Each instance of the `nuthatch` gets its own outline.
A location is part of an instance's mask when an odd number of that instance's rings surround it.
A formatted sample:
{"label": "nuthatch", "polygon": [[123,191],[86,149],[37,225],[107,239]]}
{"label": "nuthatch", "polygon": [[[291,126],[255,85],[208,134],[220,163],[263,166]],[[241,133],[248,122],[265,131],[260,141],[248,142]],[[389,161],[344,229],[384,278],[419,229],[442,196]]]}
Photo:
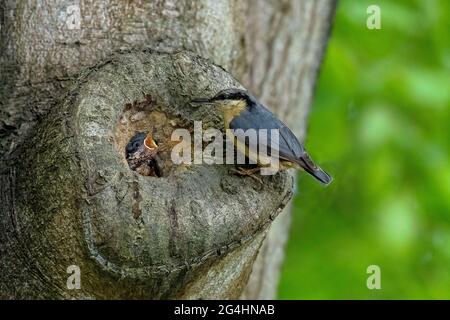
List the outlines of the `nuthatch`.
{"label": "nuthatch", "polygon": [[148,134],[144,132],[139,132],[130,140],[126,147],[126,158],[131,169],[136,171],[141,174],[146,176],[150,175],[154,172],[156,176],[161,176],[161,167],[159,163],[160,160],[158,154],[158,146],[153,138],[151,134]]}
{"label": "nuthatch", "polygon": [[[278,129],[279,138],[278,143],[274,143],[269,137],[268,149],[277,151],[279,159],[280,168],[285,169],[290,168],[303,169],[322,183],[328,185],[332,180],[331,176],[329,175],[314,163],[306,151],[304,147],[288,127],[254,97],[245,90],[232,88],[221,91],[212,98],[194,100],[193,103],[212,103],[220,107],[223,113],[225,131],[227,129],[237,130],[240,129],[244,131],[251,129],[255,129],[258,137],[258,145],[260,142],[259,129],[266,129],[268,133],[272,129]],[[258,159],[258,154],[248,146],[248,142],[244,139],[240,138],[236,136],[237,139],[231,139],[239,150],[244,150],[248,158]]]}

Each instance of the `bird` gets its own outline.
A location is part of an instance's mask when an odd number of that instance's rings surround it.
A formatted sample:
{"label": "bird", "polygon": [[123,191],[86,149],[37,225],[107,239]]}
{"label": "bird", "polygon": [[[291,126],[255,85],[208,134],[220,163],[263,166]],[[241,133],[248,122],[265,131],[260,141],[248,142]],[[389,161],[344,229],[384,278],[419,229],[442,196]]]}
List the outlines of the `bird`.
{"label": "bird", "polygon": [[125,152],[126,158],[130,168],[135,171],[142,175],[147,176],[151,175],[156,176],[160,176],[162,175],[159,156],[158,155],[159,147],[156,142],[153,138],[152,134],[145,132],[138,132],[132,137],[128,143],[125,148]]}
{"label": "bird", "polygon": [[[262,140],[265,141],[270,154],[278,154],[280,169],[286,169],[293,168],[306,171],[308,173],[324,185],[330,184],[333,180],[331,176],[314,163],[305,148],[299,141],[293,132],[265,106],[246,90],[235,88],[229,88],[219,92],[210,98],[202,98],[191,100],[195,104],[200,104],[207,103],[217,105],[221,111],[224,121],[224,128],[228,133],[230,130],[244,130],[255,129],[258,137],[257,143],[259,148]],[[244,151],[248,158],[256,159],[256,162],[259,166],[258,155],[253,148],[249,148],[249,142],[244,138],[237,136],[232,139],[238,150]],[[270,129],[278,129],[278,143],[274,142],[270,137]],[[259,129],[267,129],[267,139],[260,139]]]}

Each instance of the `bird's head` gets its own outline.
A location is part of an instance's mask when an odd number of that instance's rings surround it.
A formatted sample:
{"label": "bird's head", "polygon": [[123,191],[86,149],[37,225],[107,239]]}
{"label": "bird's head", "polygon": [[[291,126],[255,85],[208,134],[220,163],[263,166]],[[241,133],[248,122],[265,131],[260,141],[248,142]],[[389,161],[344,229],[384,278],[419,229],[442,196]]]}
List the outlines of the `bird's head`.
{"label": "bird's head", "polygon": [[245,103],[248,105],[254,101],[254,97],[249,94],[246,90],[234,88],[229,88],[219,92],[211,98],[205,98],[195,99],[191,102],[194,104],[207,104],[209,103],[224,106],[237,103]]}
{"label": "bird's head", "polygon": [[210,98],[195,99],[190,103],[197,104],[212,104],[221,109],[223,116],[225,128],[229,130],[230,123],[244,111],[253,108],[258,104],[254,97],[245,90],[234,88],[230,88],[221,91],[217,93],[217,94]]}
{"label": "bird's head", "polygon": [[130,141],[126,147],[126,158],[131,159],[143,157],[150,152],[152,152],[158,148],[158,146],[153,138],[151,134],[144,132],[138,132]]}

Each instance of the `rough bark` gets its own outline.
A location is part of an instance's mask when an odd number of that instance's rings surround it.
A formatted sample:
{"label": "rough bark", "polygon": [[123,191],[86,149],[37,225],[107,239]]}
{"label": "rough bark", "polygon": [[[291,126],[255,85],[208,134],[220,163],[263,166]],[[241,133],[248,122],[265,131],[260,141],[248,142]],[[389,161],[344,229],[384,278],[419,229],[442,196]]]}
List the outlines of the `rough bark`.
{"label": "rough bark", "polygon": [[[335,11],[336,1],[321,0],[315,1],[260,1],[254,0],[247,20],[246,35],[246,71],[240,78],[243,84],[258,96],[262,102],[271,107],[274,112],[291,128],[298,137],[304,140],[306,129],[306,122],[319,69],[325,49]],[[274,299],[276,295],[280,269],[284,256],[284,248],[288,238],[290,219],[290,206],[287,206],[272,225],[254,265],[252,275],[241,298],[254,299]]]}
{"label": "rough bark", "polygon": [[[133,130],[140,126],[149,129],[158,121],[161,134],[175,121],[188,127],[196,118],[216,127],[220,120],[217,111],[206,108],[195,109],[187,103],[190,99],[210,94],[228,86],[241,86],[221,66],[231,73],[289,123],[301,137],[304,133],[306,116],[334,5],[334,1],[176,1],[78,1],[5,1],[0,4],[1,37],[0,42],[0,151],[2,155],[0,235],[0,298],[238,298],[268,298],[274,295],[289,219],[288,211],[277,219],[264,242],[269,224],[290,197],[291,179],[284,173],[268,179],[262,189],[251,180],[231,177],[224,166],[195,166],[162,178],[142,177],[127,169],[121,150]],[[80,265],[82,273],[82,290],[69,291],[65,286],[66,267],[73,264]],[[67,26],[68,6],[80,6],[81,24],[75,28]],[[145,113],[146,121],[128,126],[123,108]],[[252,273],[252,265],[264,240],[263,246]]]}

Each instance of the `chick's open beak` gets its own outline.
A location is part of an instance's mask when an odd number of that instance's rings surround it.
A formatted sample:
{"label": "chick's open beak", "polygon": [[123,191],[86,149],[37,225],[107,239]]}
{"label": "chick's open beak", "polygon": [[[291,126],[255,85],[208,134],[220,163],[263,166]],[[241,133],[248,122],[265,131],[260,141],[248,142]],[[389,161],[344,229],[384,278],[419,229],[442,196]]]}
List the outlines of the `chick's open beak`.
{"label": "chick's open beak", "polygon": [[144,146],[148,149],[153,150],[157,148],[158,148],[158,146],[150,134],[149,133],[144,141]]}
{"label": "chick's open beak", "polygon": [[137,159],[149,157],[157,151],[158,146],[155,140],[153,139],[152,134],[148,134],[144,132],[140,132],[133,137],[130,141],[126,147],[126,159]]}

